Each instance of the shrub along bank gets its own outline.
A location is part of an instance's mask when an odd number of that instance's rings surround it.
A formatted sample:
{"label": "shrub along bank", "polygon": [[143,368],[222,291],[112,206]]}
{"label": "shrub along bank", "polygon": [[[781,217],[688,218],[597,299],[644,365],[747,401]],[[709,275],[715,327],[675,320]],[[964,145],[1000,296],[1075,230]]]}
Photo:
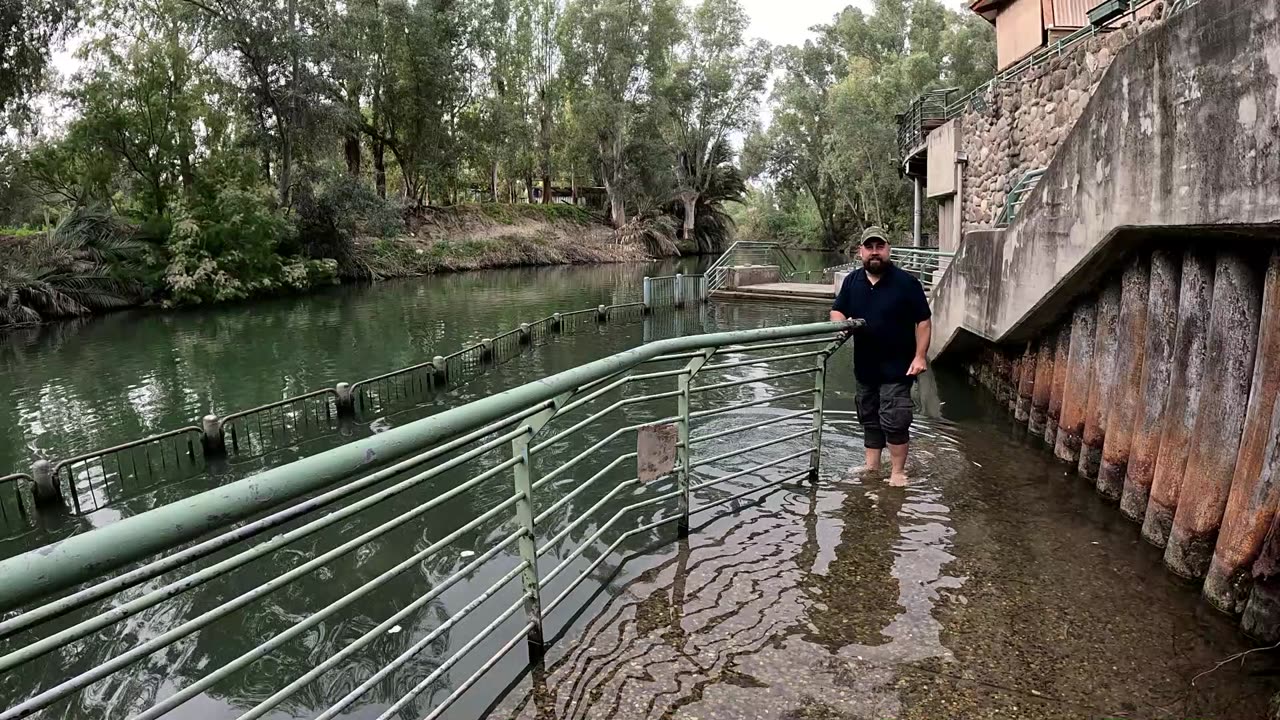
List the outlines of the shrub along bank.
{"label": "shrub along bank", "polygon": [[0,229],[0,326],[35,323],[147,304],[175,307],[244,300],[347,282],[486,268],[639,261],[648,257],[643,246],[618,242],[619,235],[585,209],[564,205],[466,205],[405,211],[355,182],[337,182],[318,194],[301,193],[294,211],[287,215],[275,208],[271,190],[224,189],[189,205],[176,205],[163,218],[140,225],[131,224],[100,208],[77,208],[50,230]]}

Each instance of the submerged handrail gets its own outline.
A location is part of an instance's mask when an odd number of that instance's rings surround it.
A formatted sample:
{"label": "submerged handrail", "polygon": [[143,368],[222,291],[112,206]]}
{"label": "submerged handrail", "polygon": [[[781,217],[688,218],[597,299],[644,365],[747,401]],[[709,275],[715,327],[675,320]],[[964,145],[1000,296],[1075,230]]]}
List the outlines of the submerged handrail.
{"label": "submerged handrail", "polygon": [[[483,552],[419,590],[395,594],[395,611],[337,652],[331,653],[240,716],[244,720],[263,717],[323,674],[341,665],[483,567],[491,569],[464,605],[380,668],[317,716],[335,718],[394,673],[415,672],[411,661],[518,581],[516,599],[416,684],[395,683],[400,696],[380,717],[392,717],[503,628],[516,626],[515,633],[426,716],[435,718],[503,656],[524,641],[535,659],[547,641],[544,624],[626,542],[671,524],[685,536],[693,516],[802,478],[816,480],[820,461],[828,360],[862,321],[743,330],[655,341],[138,515],[0,563],[0,614],[20,609],[34,600],[55,597],[0,620],[0,655],[0,674],[61,657],[54,652],[155,609],[163,632],[122,635],[130,649],[77,658],[71,667],[25,673],[37,686],[22,690],[0,720],[15,720],[60,703],[147,657],[212,628],[241,610],[403,528],[424,534],[426,513],[462,497],[482,505],[468,521],[409,547],[383,542],[378,546],[398,559],[375,577],[332,575],[326,584],[342,594],[289,620],[288,627],[214,668],[200,666],[176,684],[160,684],[137,720],[158,718],[218,685],[363,599],[417,577],[428,561],[492,524]],[[231,585],[235,592],[199,615],[191,604],[165,605],[204,585],[229,579],[237,572],[253,572],[253,581]],[[284,570],[250,564],[286,551],[303,561]],[[601,420],[620,415],[625,425],[599,438]],[[325,530],[336,534],[340,544],[328,549],[310,538]],[[428,485],[458,470],[468,479]],[[352,528],[361,521],[376,525],[360,533]],[[431,488],[438,491],[426,500],[414,493]]]}

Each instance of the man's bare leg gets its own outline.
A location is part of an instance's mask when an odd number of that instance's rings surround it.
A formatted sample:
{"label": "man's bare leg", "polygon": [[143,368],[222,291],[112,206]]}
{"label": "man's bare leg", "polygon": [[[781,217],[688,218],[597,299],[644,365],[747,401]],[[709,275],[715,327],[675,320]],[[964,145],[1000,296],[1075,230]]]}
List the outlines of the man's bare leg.
{"label": "man's bare leg", "polygon": [[904,487],[908,484],[905,469],[908,456],[909,445],[889,445],[892,469],[889,481],[890,485],[896,487]]}
{"label": "man's bare leg", "polygon": [[867,448],[865,452],[865,463],[850,470],[851,474],[860,475],[875,472],[880,469],[882,461],[882,450]]}

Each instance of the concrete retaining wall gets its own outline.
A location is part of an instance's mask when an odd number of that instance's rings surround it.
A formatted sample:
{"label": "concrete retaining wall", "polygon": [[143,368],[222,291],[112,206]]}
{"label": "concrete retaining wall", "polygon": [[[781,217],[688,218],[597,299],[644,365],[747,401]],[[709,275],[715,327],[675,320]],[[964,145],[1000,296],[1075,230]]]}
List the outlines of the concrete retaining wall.
{"label": "concrete retaining wall", "polygon": [[1016,223],[1006,230],[970,232],[964,238],[953,263],[935,291],[935,339],[930,355],[940,356],[965,333],[996,342],[1027,340],[1064,315],[1079,296],[1096,289],[1101,271],[1112,268],[1124,251],[1150,242],[1171,243],[1171,227],[1193,238],[1197,227],[1268,236],[1280,215],[1280,4],[1247,0],[1206,0],[1135,39],[1118,52],[1079,120],[1067,136]]}

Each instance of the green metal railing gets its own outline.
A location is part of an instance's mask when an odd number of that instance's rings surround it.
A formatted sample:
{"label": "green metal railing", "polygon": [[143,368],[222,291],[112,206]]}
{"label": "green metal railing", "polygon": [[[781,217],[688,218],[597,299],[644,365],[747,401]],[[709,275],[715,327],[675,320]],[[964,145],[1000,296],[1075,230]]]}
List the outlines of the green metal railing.
{"label": "green metal railing", "polygon": [[656,310],[680,307],[707,299],[703,275],[645,278],[643,300],[555,314],[465,347],[450,355],[374,377],[290,397],[221,417],[209,414],[197,424],[61,459],[36,461],[32,469],[37,498],[45,505],[63,506],[76,515],[93,513],[167,482],[187,479],[206,473],[208,459],[225,456],[234,461],[257,459],[286,448],[338,434],[344,422],[366,423],[387,414],[409,410],[432,399],[437,394],[471,380],[559,334],[568,334],[603,323],[637,320]]}
{"label": "green metal railing", "polygon": [[[931,249],[908,247],[892,247],[891,257],[896,265],[920,280],[926,290],[931,290],[949,267],[955,254]],[[854,271],[862,266],[861,260],[827,268],[824,272],[826,281],[833,282],[836,273]]]}
{"label": "green metal railing", "polygon": [[[255,690],[271,692],[250,709],[236,708],[241,720],[265,717],[335,669],[343,669],[342,698],[325,697],[324,719],[340,716],[376,687],[393,687],[398,697],[378,717],[394,718],[463,662],[472,670],[438,703],[430,693],[428,718],[437,718],[514,648],[526,642],[534,659],[551,636],[545,623],[557,610],[570,611],[578,588],[631,541],[670,541],[657,532],[668,525],[685,535],[692,517],[801,479],[817,480],[821,449],[828,360],[861,321],[739,331],[657,341],[115,523],[0,563],[0,677],[28,678],[31,688],[11,682],[0,720],[14,720],[74,702],[76,718],[96,718],[91,686],[204,632],[244,634],[243,617],[269,596],[365,548],[378,547],[380,573],[372,578],[328,570],[326,604],[289,617],[289,627],[269,637],[253,635],[253,647],[217,667],[196,660],[184,667],[166,667],[166,682],[150,684],[154,695],[130,700],[135,720],[160,718],[294,643],[393,586],[396,610],[334,653],[304,653],[310,667],[275,669],[257,678]],[[453,589],[468,592],[465,604],[417,636],[393,657],[366,651]],[[419,577],[428,560],[468,547],[462,541],[486,527],[493,542],[444,577]],[[486,500],[460,528],[433,533],[426,515],[458,499]],[[413,661],[467,621],[466,644],[431,665]],[[130,647],[67,655],[58,651],[105,636]],[[212,607],[183,598],[206,584],[217,600]],[[295,554],[289,570],[252,563]],[[146,618],[166,624],[162,632],[134,632]],[[422,542],[403,544],[387,539],[402,528]],[[506,639],[489,657],[474,657],[480,647]],[[640,437],[667,439],[655,454]],[[326,529],[337,544],[326,550],[317,535]],[[625,423],[610,433],[600,428],[611,417]],[[514,602],[493,608],[495,598],[515,596]],[[483,567],[485,580],[463,584]]]}
{"label": "green metal railing", "polygon": [[929,131],[944,123],[953,116],[949,114],[951,106],[949,99],[959,88],[947,88],[925,92],[913,100],[905,112],[897,115],[898,125],[898,144],[900,151],[900,157],[904,158],[913,150],[923,144]]}
{"label": "green metal railing", "polygon": [[0,477],[0,540],[27,531],[33,525],[34,515],[33,481],[30,475],[23,474],[13,474]]}
{"label": "green metal railing", "polygon": [[1006,196],[1004,207],[996,223],[996,227],[1006,227],[1014,222],[1019,215],[1022,208],[1031,196],[1032,191],[1037,187],[1046,170],[1042,169],[1035,169],[1025,173],[1018,181]]}

